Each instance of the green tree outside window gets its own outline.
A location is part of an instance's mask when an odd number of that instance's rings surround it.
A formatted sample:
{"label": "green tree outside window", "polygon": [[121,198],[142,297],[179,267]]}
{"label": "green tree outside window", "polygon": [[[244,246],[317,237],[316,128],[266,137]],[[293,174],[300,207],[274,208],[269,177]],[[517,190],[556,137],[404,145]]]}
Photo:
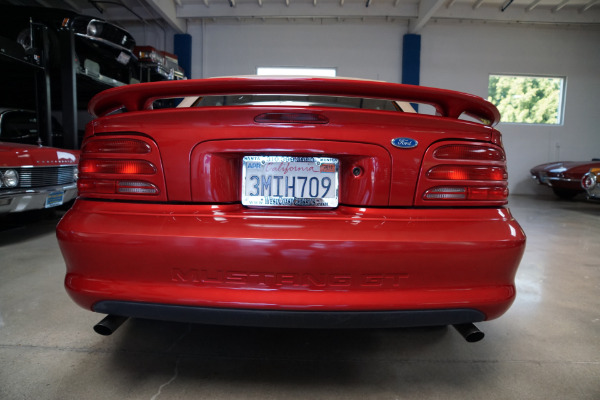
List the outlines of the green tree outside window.
{"label": "green tree outside window", "polygon": [[562,109],[564,78],[491,75],[489,79],[489,93],[488,100],[497,106],[502,116],[502,122],[538,124],[562,124]]}

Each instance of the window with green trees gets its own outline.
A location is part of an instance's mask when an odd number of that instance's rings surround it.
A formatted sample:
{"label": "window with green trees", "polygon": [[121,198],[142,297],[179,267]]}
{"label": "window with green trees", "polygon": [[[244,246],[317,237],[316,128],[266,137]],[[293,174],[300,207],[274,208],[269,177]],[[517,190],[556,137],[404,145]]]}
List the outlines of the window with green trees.
{"label": "window with green trees", "polygon": [[537,124],[550,124],[555,125],[562,124],[563,96],[565,79],[560,77],[542,77],[499,75],[489,75],[489,95],[488,100],[498,107],[502,117],[501,122]]}

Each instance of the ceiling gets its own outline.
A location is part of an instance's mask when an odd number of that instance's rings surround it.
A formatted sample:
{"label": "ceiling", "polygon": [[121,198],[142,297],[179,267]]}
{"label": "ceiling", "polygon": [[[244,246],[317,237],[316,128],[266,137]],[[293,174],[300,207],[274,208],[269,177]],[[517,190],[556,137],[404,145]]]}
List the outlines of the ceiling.
{"label": "ceiling", "polygon": [[280,19],[294,21],[308,18],[316,20],[331,19],[342,21],[354,19],[377,19],[389,21],[408,21],[410,33],[418,33],[431,21],[448,20],[502,23],[567,25],[600,28],[600,0],[120,0],[106,1],[84,0],[0,0],[0,5],[7,4],[61,8],[70,9],[83,14],[93,15],[125,25],[133,23],[155,23],[181,33],[186,32],[188,21],[202,19],[215,20],[224,19],[249,20],[254,19],[265,20]]}

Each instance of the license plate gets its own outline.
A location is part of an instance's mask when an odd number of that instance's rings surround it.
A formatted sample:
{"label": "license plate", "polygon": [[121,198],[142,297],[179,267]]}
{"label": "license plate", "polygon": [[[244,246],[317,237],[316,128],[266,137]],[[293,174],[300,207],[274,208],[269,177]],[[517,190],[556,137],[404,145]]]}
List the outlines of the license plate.
{"label": "license plate", "polygon": [[45,204],[45,208],[49,208],[59,206],[63,204],[64,191],[56,191],[56,192],[52,192],[47,196]]}
{"label": "license plate", "polygon": [[326,207],[331,208],[338,206],[338,190],[339,160],[335,158],[319,157],[258,156],[244,156],[243,160],[242,183],[242,204],[248,206]]}

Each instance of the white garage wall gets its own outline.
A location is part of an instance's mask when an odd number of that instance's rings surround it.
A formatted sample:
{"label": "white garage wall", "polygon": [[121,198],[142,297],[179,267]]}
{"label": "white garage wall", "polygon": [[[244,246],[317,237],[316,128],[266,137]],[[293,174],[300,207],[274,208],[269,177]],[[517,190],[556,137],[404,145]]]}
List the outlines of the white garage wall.
{"label": "white garage wall", "polygon": [[[558,126],[499,124],[498,128],[503,133],[509,161],[509,177],[511,194],[549,193],[531,182],[528,171],[534,165],[557,160],[585,160],[600,156],[600,131],[596,120],[600,110],[598,95],[600,91],[600,30],[596,29],[491,24],[440,22],[433,21],[422,30],[421,85],[458,90],[487,97],[488,74],[521,74],[562,76],[567,78],[566,102],[564,125]],[[401,78],[402,40],[408,26],[403,22],[367,21],[286,23],[282,22],[189,21],[188,31],[193,37],[193,78],[203,77],[254,74],[257,66],[291,66],[336,67],[338,75],[399,82]]]}
{"label": "white garage wall", "polygon": [[[188,23],[188,33],[192,34],[193,46],[192,56],[193,66],[192,77],[205,77],[255,74],[258,66],[285,66],[336,67],[338,76],[358,77],[398,82],[400,78],[402,38],[407,29],[406,25],[382,22],[323,22],[289,23],[282,21],[249,23],[221,22]],[[203,47],[197,42],[197,37],[203,38]]]}

